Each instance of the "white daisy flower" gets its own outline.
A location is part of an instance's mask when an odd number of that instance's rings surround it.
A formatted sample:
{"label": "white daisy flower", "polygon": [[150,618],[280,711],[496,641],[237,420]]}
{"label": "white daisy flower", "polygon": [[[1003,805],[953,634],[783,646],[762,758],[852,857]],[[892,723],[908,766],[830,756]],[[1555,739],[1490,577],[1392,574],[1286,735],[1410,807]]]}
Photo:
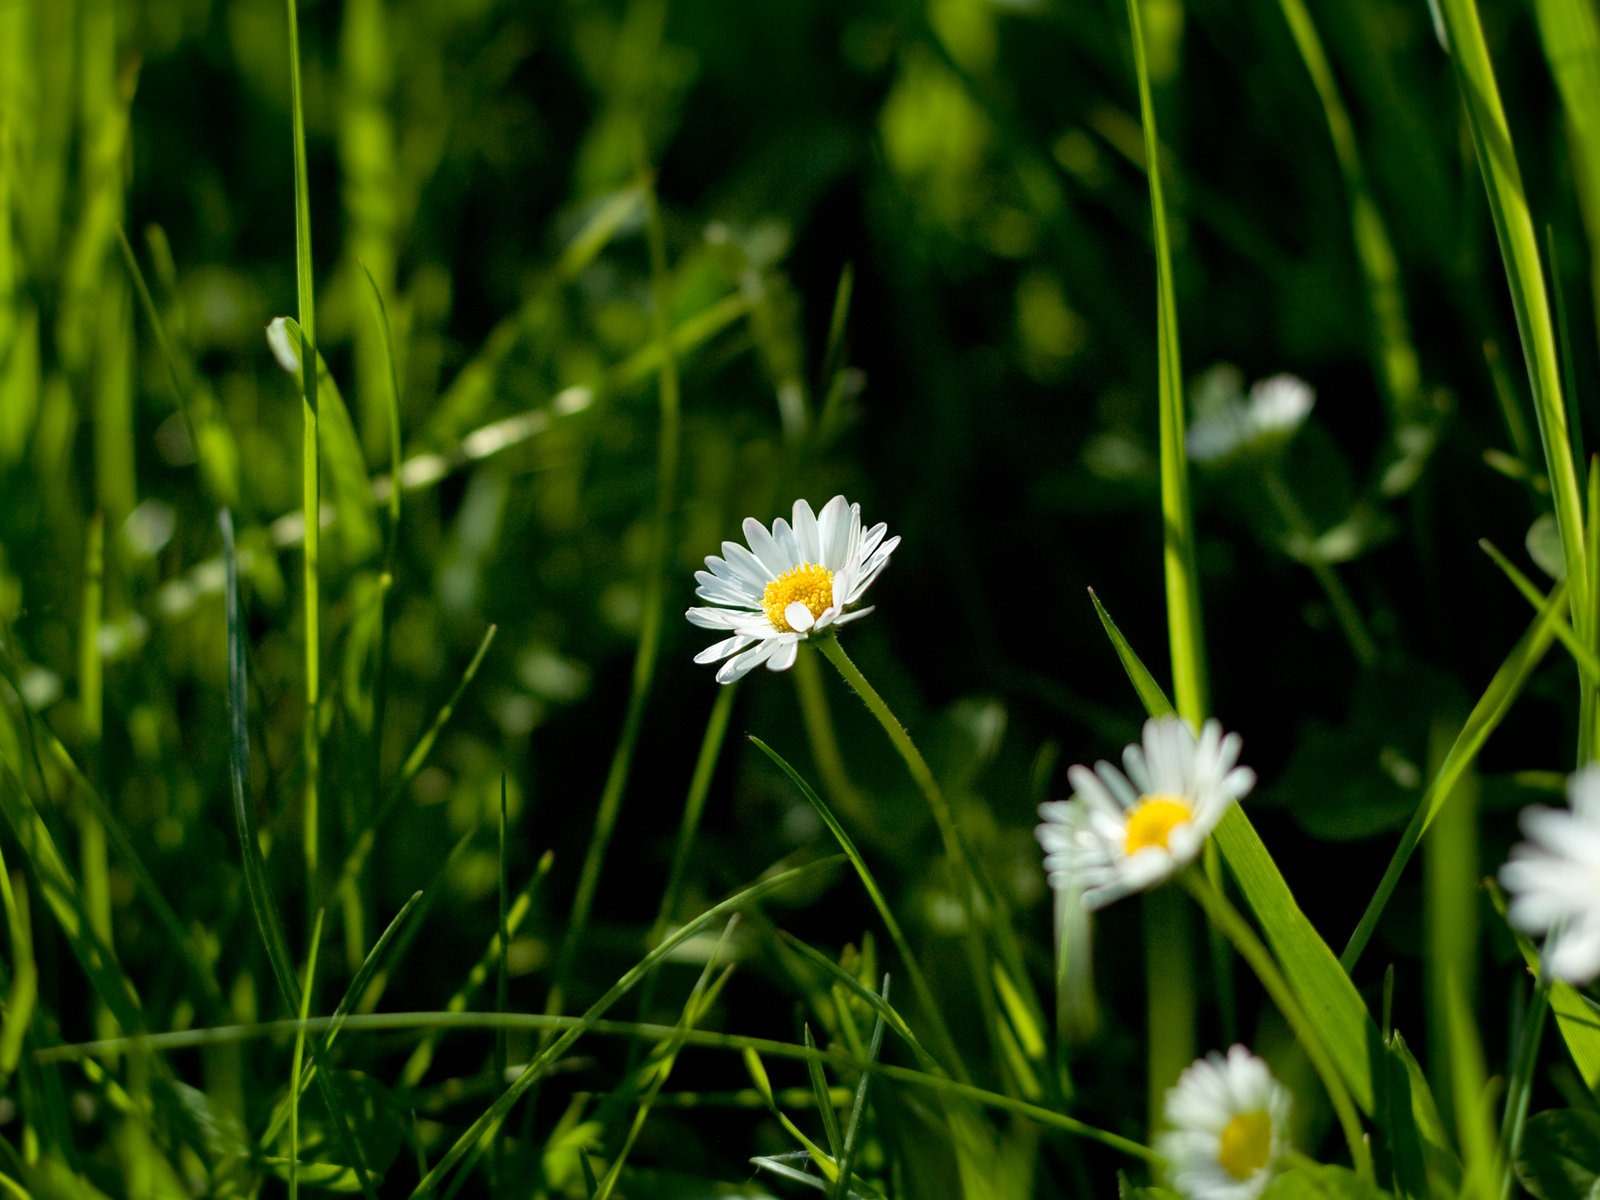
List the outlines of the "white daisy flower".
{"label": "white daisy flower", "polygon": [[1249,768],[1236,765],[1242,742],[1237,733],[1224,736],[1217,720],[1206,721],[1197,742],[1188,725],[1174,715],[1146,721],[1141,743],[1124,748],[1122,771],[1106,761],[1099,762],[1093,771],[1078,764],[1068,772],[1075,793],[1070,800],[1045,802],[1038,810],[1044,822],[1036,828],[1052,887],[1081,890],[1085,907],[1092,910],[1163,881],[1191,861],[1227,809],[1251,790],[1256,777]]}
{"label": "white daisy flower", "polygon": [[1291,1093],[1275,1080],[1264,1062],[1237,1044],[1225,1056],[1215,1051],[1191,1064],[1165,1096],[1165,1117],[1170,1129],[1157,1139],[1156,1150],[1167,1162],[1171,1184],[1187,1200],[1256,1200],[1276,1173],[1289,1149],[1287,1132],[1291,1103]]}
{"label": "white daisy flower", "polygon": [[1204,465],[1218,465],[1246,452],[1264,451],[1287,443],[1307,418],[1314,404],[1315,393],[1308,383],[1291,374],[1279,374],[1254,383],[1247,398],[1242,395],[1242,378],[1235,368],[1223,366],[1208,372],[1195,389],[1195,415],[1185,435],[1189,458]]}
{"label": "white daisy flower", "polygon": [[1571,811],[1532,806],[1522,812],[1519,825],[1529,840],[1514,847],[1498,878],[1510,895],[1508,918],[1512,927],[1532,935],[1545,935],[1542,964],[1547,975],[1582,987],[1600,976],[1600,765],[1590,764],[1569,778],[1567,790]]}
{"label": "white daisy flower", "polygon": [[742,523],[748,547],[725,540],[721,556],[707,556],[707,571],[696,571],[697,595],[719,607],[691,607],[685,616],[694,625],[731,634],[694,657],[699,664],[725,659],[715,676],[720,683],[732,683],[763,663],[773,671],[787,670],[795,661],[800,641],[858,618],[873,610],[855,607],[886,564],[901,538],[887,538],[883,522],[863,532],[859,506],[837,495],[817,515],[803,498],[794,502],[791,522],[779,517],[769,529],[751,517]]}

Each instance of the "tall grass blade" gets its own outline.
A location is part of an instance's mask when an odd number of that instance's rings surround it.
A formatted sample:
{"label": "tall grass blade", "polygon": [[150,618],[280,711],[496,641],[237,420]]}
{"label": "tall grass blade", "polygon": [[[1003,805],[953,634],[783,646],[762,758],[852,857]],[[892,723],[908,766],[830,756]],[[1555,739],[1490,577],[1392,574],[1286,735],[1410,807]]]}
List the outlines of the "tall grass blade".
{"label": "tall grass blade", "polygon": [[[249,743],[247,705],[248,693],[243,625],[239,602],[237,563],[231,515],[225,508],[217,515],[223,542],[225,573],[225,611],[230,748],[230,777],[234,811],[247,894],[279,992],[291,1012],[300,1010],[300,991],[267,875],[249,796]],[[376,1200],[363,1155],[351,1132],[340,1102],[323,1067],[321,1048],[315,1039],[311,1047],[319,1090],[344,1153],[355,1168],[366,1200]]]}
{"label": "tall grass blade", "polygon": [[37,1001],[38,971],[34,954],[26,888],[19,879],[15,885],[0,853],[0,900],[4,906],[10,956],[8,963],[10,975],[4,1012],[0,1016],[0,1089],[6,1086],[17,1069]]}
{"label": "tall grass blade", "polygon": [[1581,639],[1588,640],[1590,608],[1580,489],[1567,420],[1545,278],[1531,214],[1479,18],[1475,0],[1440,0],[1439,7],[1447,32],[1457,78],[1504,264],[1532,393],[1557,522],[1567,566],[1574,626]]}
{"label": "tall grass blade", "polygon": [[305,1044],[305,1024],[308,1020],[323,922],[323,914],[319,912],[314,924],[307,960],[299,1014],[299,1023],[293,1048],[289,1094],[290,1155],[289,1160],[289,1193],[292,1198],[298,1198],[300,1157],[299,1142],[299,1098],[303,1085],[302,1072]]}
{"label": "tall grass blade", "polygon": [[[849,1185],[856,1154],[859,1146],[859,1138],[871,1076],[869,1070],[863,1070],[853,1099],[850,1116],[845,1134],[843,1153],[840,1159],[839,1181],[835,1188],[834,1197],[840,1197]],[[886,1023],[881,1014],[875,1022],[866,1062],[868,1068],[879,1060]],[[881,999],[887,1006],[890,987],[889,976],[885,975],[881,986]]]}

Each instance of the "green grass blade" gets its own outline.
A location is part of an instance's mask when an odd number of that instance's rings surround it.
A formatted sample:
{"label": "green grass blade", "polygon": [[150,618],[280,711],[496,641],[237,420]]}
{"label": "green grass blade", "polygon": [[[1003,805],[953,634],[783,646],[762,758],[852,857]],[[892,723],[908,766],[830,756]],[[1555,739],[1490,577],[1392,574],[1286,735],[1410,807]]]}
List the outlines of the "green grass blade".
{"label": "green grass blade", "polygon": [[[1329,1046],[1330,1052],[1358,1107],[1370,1116],[1376,1099],[1375,1071],[1382,1055],[1381,1036],[1347,973],[1305,916],[1262,841],[1242,809],[1234,805],[1218,826],[1214,836],[1220,851],[1300,1003]],[[1151,716],[1159,716],[1171,711],[1160,688],[1095,598],[1096,606],[1128,674]]]}
{"label": "green grass blade", "polygon": [[320,516],[321,508],[318,356],[315,329],[315,288],[298,30],[297,0],[286,0],[293,136],[295,237],[299,337],[297,346],[303,399],[302,512],[304,523],[303,569],[305,700],[302,741],[304,762],[303,846],[309,910],[321,908],[320,835],[321,742],[320,737]]}
{"label": "green grass blade", "polygon": [[299,1147],[299,1098],[303,1085],[302,1072],[305,1044],[305,1024],[308,1020],[323,922],[323,913],[319,912],[314,924],[306,966],[299,1013],[299,1027],[296,1033],[292,1058],[289,1094],[290,1155],[288,1164],[289,1176],[288,1182],[291,1199],[298,1197],[300,1156]]}
{"label": "green grass blade", "polygon": [[[249,745],[247,703],[248,692],[243,626],[239,603],[237,564],[231,515],[225,508],[217,516],[223,541],[225,572],[225,611],[231,791],[247,894],[280,995],[291,1011],[298,1011],[301,1001],[299,988],[267,876],[249,797]],[[341,1105],[322,1065],[321,1047],[314,1041],[311,1046],[319,1089],[342,1148],[355,1168],[366,1200],[376,1200],[362,1153],[352,1136]]]}
{"label": "green grass blade", "polygon": [[1353,971],[1403,870],[1436,813],[1448,799],[1462,773],[1472,764],[1487,738],[1499,724],[1554,640],[1553,621],[1566,602],[1566,585],[1560,584],[1551,592],[1542,609],[1497,672],[1468,717],[1436,775],[1425,792],[1375,892],[1339,959],[1346,971]]}
{"label": "green grass blade", "polygon": [[4,906],[10,953],[8,964],[10,975],[4,1012],[0,1016],[0,1090],[5,1087],[17,1068],[37,1000],[38,969],[34,955],[26,889],[19,881],[15,887],[0,853],[0,900]]}
{"label": "green grass blade", "polygon": [[1567,565],[1574,625],[1581,638],[1587,640],[1590,609],[1580,490],[1564,404],[1555,339],[1537,237],[1479,18],[1475,0],[1440,0],[1439,8],[1447,31],[1451,54],[1506,271],[1520,339],[1527,367],[1555,512]]}
{"label": "green grass blade", "polygon": [[[1559,616],[1551,616],[1550,621],[1552,632],[1570,652],[1579,670],[1592,686],[1600,684],[1600,656],[1579,641],[1570,624]],[[1516,588],[1537,612],[1543,611],[1549,598],[1494,546],[1486,539],[1480,539],[1479,546],[1503,572]]]}
{"label": "green grass blade", "polygon": [[1468,1000],[1457,985],[1447,990],[1448,1034],[1458,1137],[1463,1150],[1464,1178],[1460,1196],[1465,1200],[1499,1200],[1498,1184],[1500,1179],[1499,1146],[1489,1117],[1493,1094],[1490,1090],[1478,1028]]}
{"label": "green grass blade", "polygon": [[1139,658],[1114,622],[1094,591],[1089,588],[1089,595],[1098,616],[1141,702],[1150,716],[1158,717],[1175,713],[1175,709],[1163,690]]}
{"label": "green grass blade", "polygon": [[[1600,1008],[1569,983],[1551,980],[1549,1004],[1556,1017],[1559,1031],[1586,1086],[1591,1092],[1600,1087]],[[1512,934],[1529,972],[1538,980],[1542,971],[1540,951],[1528,937],[1513,929]],[[1495,882],[1487,886],[1491,900],[1502,921],[1506,918],[1507,899],[1504,892]]]}
{"label": "green grass blade", "polygon": [[[845,1134],[843,1153],[839,1160],[839,1181],[834,1190],[835,1200],[842,1196],[849,1185],[858,1144],[858,1137],[864,1115],[871,1074],[869,1070],[863,1070],[853,1099],[850,1116]],[[879,1060],[886,1023],[881,1013],[875,1021],[866,1063],[869,1067]],[[889,976],[884,975],[880,999],[887,1007],[890,987]]]}
{"label": "green grass blade", "polygon": [[465,1171],[475,1160],[483,1132],[499,1124],[524,1092],[533,1085],[602,1014],[638,984],[639,980],[686,940],[723,918],[768,894],[837,864],[837,856],[778,873],[746,888],[687,923],[630,969],[588,1009],[582,1018],[540,1052],[518,1077],[451,1147],[416,1187],[412,1196],[434,1196],[445,1176],[459,1165]]}
{"label": "green grass blade", "polygon": [[1194,527],[1188,480],[1181,359],[1169,230],[1160,167],[1160,144],[1151,92],[1150,74],[1138,0],[1128,0],[1128,16],[1132,34],[1156,254],[1158,307],[1158,342],[1159,434],[1164,556],[1169,635],[1178,712],[1198,728],[1207,713],[1206,688],[1198,577],[1194,554]]}
{"label": "green grass blade", "polygon": [[836,840],[854,869],[904,963],[917,999],[933,1029],[942,1067],[965,1079],[967,1074],[940,1009],[917,959],[879,885],[853,841],[818,795],[792,766],[762,740],[751,734],[750,741],[768,757],[790,780],[812,806]]}
{"label": "green grass blade", "polygon": [[[103,713],[103,660],[100,643],[104,601],[105,547],[103,511],[96,511],[89,520],[79,644],[79,714],[84,753],[96,777],[101,776]],[[78,813],[80,883],[86,912],[97,939],[107,947],[113,946],[110,882],[106,829],[92,808],[85,806]],[[104,1036],[111,1032],[111,1014],[102,1009],[95,1014],[96,1026]]]}
{"label": "green grass blade", "polygon": [[[808,1076],[817,1101],[817,1108],[822,1121],[830,1157],[837,1163],[840,1159],[844,1148],[836,1112],[833,1107],[830,1091],[821,1063],[815,1057],[807,1059]],[[803,1027],[803,1041],[808,1050],[816,1050],[815,1042],[808,1024]]]}
{"label": "green grass blade", "polygon": [[795,951],[831,979],[835,987],[841,988],[866,1004],[876,1015],[876,1019],[885,1021],[916,1055],[926,1069],[938,1072],[944,1071],[936,1058],[922,1046],[904,1016],[884,998],[868,988],[857,978],[827,956],[789,933],[780,931],[784,946]]}
{"label": "green grass blade", "polygon": [[1417,354],[1411,338],[1397,255],[1367,177],[1348,110],[1305,0],[1280,0],[1280,6],[1322,107],[1349,205],[1352,242],[1364,284],[1379,382],[1390,411],[1390,460],[1379,483],[1386,495],[1397,495],[1415,482],[1435,438],[1413,436],[1427,425]]}

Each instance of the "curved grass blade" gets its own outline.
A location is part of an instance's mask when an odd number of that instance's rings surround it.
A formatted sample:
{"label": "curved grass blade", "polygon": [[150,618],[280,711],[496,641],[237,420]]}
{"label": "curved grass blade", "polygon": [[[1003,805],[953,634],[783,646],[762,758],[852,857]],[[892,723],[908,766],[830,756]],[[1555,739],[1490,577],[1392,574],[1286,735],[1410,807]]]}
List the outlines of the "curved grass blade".
{"label": "curved grass blade", "polygon": [[580,1020],[538,1054],[516,1079],[452,1146],[416,1187],[412,1196],[429,1196],[436,1193],[445,1176],[460,1164],[462,1170],[469,1169],[480,1151],[482,1134],[500,1123],[515,1103],[605,1011],[636,986],[640,979],[685,941],[722,918],[772,892],[835,865],[840,859],[835,856],[792,869],[753,884],[684,925],[631,968],[587,1010]]}
{"label": "curved grass blade", "polygon": [[925,1011],[943,1055],[940,1065],[965,1080],[968,1076],[952,1037],[916,957],[875,878],[850,837],[818,795],[791,765],[759,738],[751,735],[749,740],[767,756],[791,781],[813,807],[835,838],[854,869],[904,962],[919,1004]]}
{"label": "curved grass blade", "polygon": [[1437,811],[1447,800],[1461,774],[1472,764],[1491,732],[1496,728],[1555,638],[1553,623],[1568,599],[1565,582],[1554,587],[1535,619],[1508,656],[1473,709],[1421,800],[1378,886],[1339,960],[1347,972],[1353,970],[1404,868]]}

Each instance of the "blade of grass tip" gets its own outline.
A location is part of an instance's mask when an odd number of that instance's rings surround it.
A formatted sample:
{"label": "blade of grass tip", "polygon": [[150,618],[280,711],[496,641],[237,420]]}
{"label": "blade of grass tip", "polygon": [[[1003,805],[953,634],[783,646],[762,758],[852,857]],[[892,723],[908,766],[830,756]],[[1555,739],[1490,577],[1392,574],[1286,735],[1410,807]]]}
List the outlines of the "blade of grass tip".
{"label": "blade of grass tip", "polygon": [[[325,1026],[324,1050],[330,1049],[351,1015],[381,963],[390,944],[420,903],[424,893],[419,890],[413,894],[391,921],[355,973]],[[286,1103],[276,1107],[266,1129],[257,1142],[264,1150],[273,1145],[289,1115],[289,1109]],[[295,1073],[300,1081],[299,1090],[301,1094],[313,1083],[317,1068],[314,1063],[307,1071]],[[301,1023],[296,1032],[305,1030],[307,1024]]]}
{"label": "blade of grass tip", "polygon": [[[834,1188],[834,1200],[839,1200],[848,1190],[858,1144],[858,1139],[871,1077],[870,1071],[863,1070],[854,1096],[840,1160],[839,1181]],[[880,1014],[875,1022],[867,1058],[868,1067],[878,1061],[886,1025],[884,1017]],[[887,974],[882,978],[881,999],[887,1006],[890,989],[890,978]]]}
{"label": "blade of grass tip", "polygon": [[816,429],[817,439],[825,445],[842,424],[845,390],[842,369],[845,337],[853,292],[854,263],[846,262],[840,271],[830,320],[828,336],[817,390],[824,398]]}
{"label": "blade of grass tip", "polygon": [[300,1026],[296,1033],[292,1058],[289,1104],[290,1153],[289,1158],[289,1195],[297,1199],[299,1188],[299,1098],[302,1088],[302,1072],[305,1042],[305,1023],[308,1019],[324,913],[319,911],[315,919],[306,965],[299,1012]]}
{"label": "blade of grass tip", "polygon": [[1353,971],[1408,860],[1439,808],[1445,803],[1460,776],[1474,760],[1489,735],[1496,728],[1554,640],[1553,623],[1567,600],[1565,581],[1554,588],[1527,631],[1520,638],[1469,715],[1433,781],[1426,790],[1377,887],[1339,960],[1346,972]]}
{"label": "blade of grass tip", "polygon": [[[246,890],[281,997],[292,1012],[299,1010],[301,997],[266,872],[249,796],[248,686],[243,625],[239,604],[237,559],[230,511],[222,508],[217,515],[222,538],[225,575],[224,593],[229,717],[230,782]],[[319,1069],[316,1078],[339,1144],[356,1171],[366,1200],[376,1200],[362,1153],[353,1138],[340,1103],[324,1070]],[[315,1039],[310,1047],[314,1063],[321,1068],[321,1050]]]}
{"label": "blade of grass tip", "polygon": [[965,1081],[970,1079],[941,1011],[922,971],[918,960],[874,876],[851,838],[826,805],[804,779],[785,759],[758,737],[750,735],[749,740],[759,749],[785,774],[812,806],[836,840],[854,869],[904,963],[919,1005],[924,1009],[940,1053],[939,1060],[944,1068]]}
{"label": "blade of grass tip", "polygon": [[905,1017],[848,971],[826,955],[786,931],[778,931],[783,944],[795,951],[830,978],[835,986],[865,1003],[878,1019],[884,1020],[913,1052],[925,1069],[938,1074],[948,1074],[933,1055],[920,1043]]}
{"label": "blade of grass tip", "polygon": [[10,949],[10,977],[4,1013],[0,1015],[0,1090],[4,1089],[17,1068],[37,1000],[38,971],[34,956],[27,893],[21,877],[14,883],[10,876],[2,853],[0,853],[0,899],[4,905]]}
{"label": "blade of grass tip", "polygon": [[305,522],[303,556],[305,700],[303,743],[305,777],[303,829],[308,911],[322,907],[319,877],[320,839],[319,797],[320,793],[320,463],[313,264],[298,30],[297,0],[286,0],[293,142],[296,270],[300,341],[299,350],[303,403],[302,511]]}
{"label": "blade of grass tip", "polygon": [[774,891],[837,865],[840,856],[833,856],[762,879],[716,905],[680,928],[631,968],[587,1010],[582,1019],[546,1047],[526,1066],[521,1074],[455,1142],[411,1193],[417,1197],[435,1195],[443,1178],[459,1165],[463,1171],[470,1169],[480,1151],[480,1140],[484,1131],[500,1123],[519,1099],[603,1013],[635,987],[640,979],[680,945],[720,919]]}
{"label": "blade of grass tip", "polygon": [[646,214],[646,232],[650,258],[653,327],[660,356],[658,387],[660,419],[656,485],[643,594],[643,614],[633,667],[629,701],[622,732],[612,758],[558,958],[546,1012],[560,1013],[563,993],[586,929],[604,862],[626,788],[656,666],[663,620],[665,577],[671,542],[669,528],[677,494],[681,431],[681,407],[676,355],[671,339],[671,300],[664,228],[653,181],[639,141],[639,173]]}
{"label": "blade of grass tip", "polygon": [[[1600,656],[1579,642],[1569,623],[1559,617],[1552,617],[1550,623],[1554,634],[1570,652],[1579,671],[1593,684],[1600,684]],[[1480,539],[1479,546],[1503,572],[1516,588],[1537,612],[1545,607],[1549,598],[1541,591],[1487,539]]]}
{"label": "blade of grass tip", "polygon": [[1133,650],[1091,587],[1088,594],[1105,631],[1111,641],[1120,661],[1142,704],[1150,716],[1157,717],[1176,713],[1175,709],[1163,690]]}
{"label": "blade of grass tip", "polygon": [[[1373,1063],[1382,1062],[1382,1039],[1345,969],[1307,919],[1278,868],[1241,807],[1232,806],[1215,831],[1215,841],[1233,877],[1309,1017],[1324,1034],[1333,1058],[1361,1111],[1371,1115],[1376,1098]],[[1171,712],[1171,708],[1147,669],[1095,600],[1129,677],[1152,717]]]}
{"label": "blade of grass tip", "polygon": [[[815,1058],[807,1058],[806,1063],[810,1082],[815,1095],[829,1154],[837,1162],[841,1158],[843,1145],[836,1112],[833,1107],[829,1087],[821,1063]],[[808,1022],[803,1028],[803,1042],[807,1049],[815,1051],[816,1047]]]}
{"label": "blade of grass tip", "polygon": [[1588,640],[1589,606],[1578,471],[1570,441],[1548,298],[1538,245],[1507,122],[1474,0],[1440,0],[1439,9],[1447,31],[1450,56],[1457,78],[1507,276],[1520,341],[1524,352],[1559,532],[1567,564],[1567,582],[1572,591],[1573,624],[1581,639]]}
{"label": "blade of grass tip", "polygon": [[757,1051],[747,1047],[742,1053],[747,1072],[770,1113],[803,1148],[824,1179],[830,1183],[835,1183],[839,1178],[837,1161],[806,1135],[778,1106],[768,1075]]}

